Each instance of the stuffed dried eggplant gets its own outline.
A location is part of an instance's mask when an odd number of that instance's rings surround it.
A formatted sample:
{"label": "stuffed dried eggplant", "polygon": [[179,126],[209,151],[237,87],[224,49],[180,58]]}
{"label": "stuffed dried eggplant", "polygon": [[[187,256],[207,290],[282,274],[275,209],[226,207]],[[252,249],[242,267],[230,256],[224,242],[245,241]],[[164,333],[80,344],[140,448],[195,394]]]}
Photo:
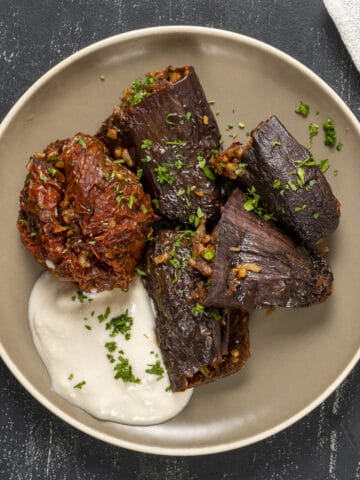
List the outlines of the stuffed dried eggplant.
{"label": "stuffed dried eggplant", "polygon": [[260,124],[251,132],[251,138],[246,146],[236,143],[213,159],[212,163],[218,172],[234,180],[258,198],[265,210],[268,210],[283,227],[308,245],[312,245],[331,234],[338,226],[340,214],[340,204],[333,194],[331,188],[319,166],[308,149],[298,143],[294,137],[289,133],[275,115]]}
{"label": "stuffed dried eggplant", "polygon": [[105,145],[94,137],[79,132],[71,139],[51,143],[42,153],[35,154],[29,161],[27,178],[20,196],[20,211],[17,224],[23,243],[41,265],[48,269],[60,279],[78,283],[80,289],[87,291],[92,289],[103,290],[115,288],[127,289],[139,261],[154,217],[149,196],[144,192],[134,173],[121,165],[114,163],[108,155]]}
{"label": "stuffed dried eggplant", "polygon": [[207,306],[251,309],[274,306],[291,307],[300,307],[309,306],[323,301],[330,295],[333,276],[325,259],[317,253],[309,251],[294,242],[291,238],[275,227],[272,222],[264,220],[253,213],[245,210],[246,196],[237,188],[225,205],[218,227],[216,250],[208,295],[204,303]]}
{"label": "stuffed dried eggplant", "polygon": [[145,81],[136,80],[131,88],[123,93],[121,106],[116,108],[107,123],[112,136],[118,130],[117,138],[121,144],[121,135],[126,137],[131,154],[143,172],[142,182],[153,198],[161,216],[186,224],[197,223],[199,218],[205,217],[209,219],[215,216],[219,209],[219,191],[214,181],[215,176],[208,164],[210,157],[218,150],[220,143],[220,135],[215,118],[210,108],[196,73],[192,67],[185,67],[176,69],[170,68],[147,75]]}
{"label": "stuffed dried eggplant", "polygon": [[249,355],[249,342],[247,322],[247,314],[240,310],[234,311],[210,308],[205,308],[202,304],[206,291],[204,277],[188,264],[192,249],[192,240],[186,232],[170,230],[161,230],[145,255],[145,270],[147,274],[146,287],[156,309],[156,332],[173,391],[179,391],[216,380],[239,370]]}

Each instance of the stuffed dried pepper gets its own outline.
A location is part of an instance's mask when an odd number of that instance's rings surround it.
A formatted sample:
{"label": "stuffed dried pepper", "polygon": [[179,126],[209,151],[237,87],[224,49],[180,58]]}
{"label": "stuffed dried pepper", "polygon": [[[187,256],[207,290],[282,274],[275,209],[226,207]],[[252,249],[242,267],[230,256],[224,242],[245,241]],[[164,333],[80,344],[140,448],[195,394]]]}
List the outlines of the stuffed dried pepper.
{"label": "stuffed dried pepper", "polygon": [[81,290],[89,291],[95,289],[99,291],[114,288],[127,289],[141,256],[154,216],[149,196],[145,194],[141,185],[133,172],[123,166],[116,163],[108,156],[106,146],[99,140],[87,134],[79,133],[72,138],[52,143],[43,152],[33,155],[28,164],[28,174],[20,198],[20,210],[17,224],[23,243],[41,265],[53,272],[59,279],[76,282]]}

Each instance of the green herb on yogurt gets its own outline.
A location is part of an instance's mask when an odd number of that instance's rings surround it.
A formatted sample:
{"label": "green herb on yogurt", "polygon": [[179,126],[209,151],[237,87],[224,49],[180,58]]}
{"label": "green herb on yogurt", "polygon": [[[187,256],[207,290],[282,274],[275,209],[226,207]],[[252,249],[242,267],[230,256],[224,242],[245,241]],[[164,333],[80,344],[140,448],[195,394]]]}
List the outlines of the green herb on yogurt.
{"label": "green herb on yogurt", "polygon": [[106,330],[111,330],[110,337],[114,337],[120,333],[124,335],[126,340],[130,340],[130,333],[133,323],[133,318],[128,313],[128,308],[124,313],[118,316],[112,318],[106,325]]}
{"label": "green herb on yogurt", "polygon": [[79,290],[78,290],[75,295],[71,297],[72,301],[76,301],[77,299],[80,303],[84,303],[87,299],[88,302],[91,302],[93,299],[89,297],[83,292]]}
{"label": "green herb on yogurt", "polygon": [[158,381],[164,377],[164,369],[161,365],[161,364],[160,360],[158,360],[153,364],[148,364],[147,366],[151,368],[145,370],[146,373],[152,374],[158,377],[157,380]]}
{"label": "green herb on yogurt", "polygon": [[111,312],[110,306],[107,306],[105,311],[104,313],[97,316],[99,323],[101,323],[105,321],[109,316]]}
{"label": "green herb on yogurt", "polygon": [[117,347],[117,343],[114,341],[110,341],[112,342],[106,342],[105,345],[104,345],[107,350],[112,353],[115,351],[116,351]]}
{"label": "green herb on yogurt", "polygon": [[75,387],[72,388],[77,389],[82,389],[82,388],[86,383],[86,381],[82,381],[80,382],[73,386]]}
{"label": "green herb on yogurt", "polygon": [[114,366],[114,371],[116,372],[114,378],[117,379],[121,379],[125,382],[135,383],[137,384],[142,383],[140,379],[134,376],[131,365],[130,366],[129,360],[122,355],[119,355],[118,359],[118,363]]}

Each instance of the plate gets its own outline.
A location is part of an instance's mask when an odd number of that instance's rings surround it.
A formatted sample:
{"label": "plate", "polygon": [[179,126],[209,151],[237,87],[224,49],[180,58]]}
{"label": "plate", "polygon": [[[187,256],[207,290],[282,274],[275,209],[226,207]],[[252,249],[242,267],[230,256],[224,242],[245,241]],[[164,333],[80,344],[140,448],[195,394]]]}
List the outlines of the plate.
{"label": "plate", "polygon": [[[0,281],[1,315],[0,352],[6,364],[27,390],[48,409],[73,426],[94,437],[121,447],[150,453],[176,455],[194,455],[218,452],[241,447],[263,439],[287,427],[308,413],[327,397],[342,381],[359,359],[360,331],[358,324],[358,290],[360,283],[360,250],[358,246],[359,228],[354,220],[360,210],[360,164],[357,159],[360,148],[360,125],[340,98],[317,76],[294,59],[271,47],[253,39],[229,32],[199,27],[159,27],[130,32],[106,39],[80,51],[53,68],[32,86],[11,110],[0,127],[0,202],[2,206],[0,239],[2,270]],[[27,317],[27,307],[30,291],[41,269],[23,247],[15,227],[18,209],[18,197],[26,174],[25,165],[31,154],[44,148],[50,141],[70,136],[79,131],[93,133],[112,110],[122,90],[136,78],[152,70],[170,65],[193,64],[209,100],[213,100],[225,145],[232,141],[229,135],[236,131],[239,139],[246,140],[246,132],[274,112],[301,143],[308,144],[308,124],[330,118],[336,122],[339,140],[344,144],[341,153],[324,146],[322,133],[314,139],[313,153],[318,159],[328,157],[332,166],[326,175],[343,207],[341,225],[330,240],[330,260],[335,276],[333,295],[323,304],[311,308],[294,310],[279,309],[271,314],[259,312],[251,317],[250,328],[252,357],[242,371],[219,382],[198,388],[188,406],[179,416],[164,424],[148,427],[131,427],[97,420],[64,400],[51,391],[47,372],[34,347]],[[302,99],[312,107],[308,119],[295,114],[294,109]],[[237,126],[240,121],[246,125],[242,131]]]}

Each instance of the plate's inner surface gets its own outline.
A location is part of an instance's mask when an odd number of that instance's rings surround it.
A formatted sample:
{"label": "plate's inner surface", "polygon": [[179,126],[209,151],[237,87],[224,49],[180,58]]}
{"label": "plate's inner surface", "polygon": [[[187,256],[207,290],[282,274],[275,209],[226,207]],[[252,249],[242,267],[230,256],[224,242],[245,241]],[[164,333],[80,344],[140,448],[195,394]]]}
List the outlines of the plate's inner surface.
{"label": "plate's inner surface", "polygon": [[[1,301],[1,341],[13,365],[37,392],[39,398],[64,411],[71,423],[81,422],[89,432],[118,444],[140,449],[184,453],[184,449],[221,450],[248,442],[249,438],[275,428],[309,406],[335,381],[357,352],[360,338],[357,315],[360,250],[357,245],[359,230],[356,220],[360,207],[358,184],[360,140],[344,109],[312,78],[283,58],[244,40],[206,33],[177,33],[173,30],[169,33],[121,39],[84,55],[53,75],[34,92],[15,116],[0,141],[0,199],[2,210],[1,246],[2,274],[0,281]],[[330,260],[335,276],[333,296],[320,306],[298,310],[277,310],[271,314],[261,313],[252,316],[250,326],[252,356],[242,371],[237,375],[198,389],[186,409],[174,420],[155,427],[130,427],[99,421],[67,403],[51,391],[46,370],[33,346],[27,318],[27,303],[31,288],[40,270],[21,245],[15,226],[18,208],[18,196],[26,174],[25,165],[31,154],[42,149],[51,141],[73,135],[79,131],[94,133],[103,119],[109,115],[123,88],[147,71],[170,65],[193,64],[209,100],[213,100],[225,144],[232,142],[225,128],[227,124],[245,123],[245,129],[240,131],[238,139],[246,141],[245,133],[274,112],[301,142],[308,144],[308,124],[330,117],[336,121],[339,139],[345,145],[340,153],[324,147],[321,134],[314,139],[313,152],[317,159],[329,158],[331,167],[326,175],[343,207],[340,227],[329,243],[331,249]],[[295,114],[294,109],[301,99],[310,104],[311,112],[307,120]],[[339,174],[334,177],[333,169],[339,169]]]}

